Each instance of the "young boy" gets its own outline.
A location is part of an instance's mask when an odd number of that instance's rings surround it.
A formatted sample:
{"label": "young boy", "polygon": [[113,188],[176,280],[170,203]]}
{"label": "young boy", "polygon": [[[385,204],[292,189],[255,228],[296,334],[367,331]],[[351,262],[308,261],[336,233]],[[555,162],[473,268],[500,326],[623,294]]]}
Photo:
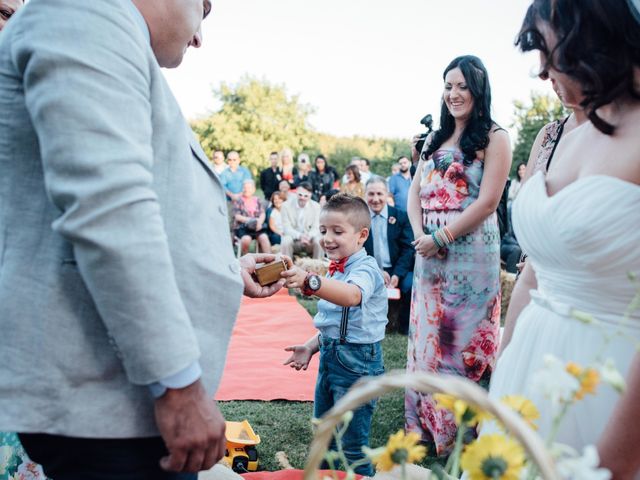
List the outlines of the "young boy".
{"label": "young boy", "polygon": [[[314,417],[319,418],[339,400],[357,380],[365,376],[375,376],[384,373],[381,343],[385,333],[388,303],[384,281],[375,259],[367,255],[363,245],[369,235],[370,215],[368,207],[362,199],[348,194],[336,194],[322,208],[320,218],[321,245],[331,262],[327,275],[323,278],[294,266],[282,274],[289,288],[300,288],[306,296],[314,295],[320,298],[314,324],[319,331],[303,345],[290,346],[284,350],[293,352],[285,363],[298,370],[307,368],[311,358],[316,352],[320,351],[320,364],[315,393]],[[369,433],[375,401],[357,408],[342,441],[343,450],[350,463],[365,458],[361,448],[368,445]],[[356,473],[371,477],[374,473],[372,464],[368,462],[356,468]]]}

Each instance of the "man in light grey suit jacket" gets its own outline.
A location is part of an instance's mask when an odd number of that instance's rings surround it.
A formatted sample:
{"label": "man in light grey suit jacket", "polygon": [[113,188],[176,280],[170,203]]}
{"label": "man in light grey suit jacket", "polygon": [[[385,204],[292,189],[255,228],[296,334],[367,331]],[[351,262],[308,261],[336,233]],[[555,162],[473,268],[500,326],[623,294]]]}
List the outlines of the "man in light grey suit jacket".
{"label": "man in light grey suit jacket", "polygon": [[270,256],[243,258],[242,270],[231,251],[224,192],[181,112],[159,68],[179,66],[188,45],[199,46],[199,24],[210,8],[209,0],[31,0],[11,21],[0,36],[0,344],[0,430],[17,431],[29,455],[54,479],[174,479],[196,477],[172,473],[207,469],[225,453],[224,421],[212,398],[223,369],[227,345],[242,293],[261,297],[275,292],[281,284],[261,290],[250,277],[256,261],[269,260]]}

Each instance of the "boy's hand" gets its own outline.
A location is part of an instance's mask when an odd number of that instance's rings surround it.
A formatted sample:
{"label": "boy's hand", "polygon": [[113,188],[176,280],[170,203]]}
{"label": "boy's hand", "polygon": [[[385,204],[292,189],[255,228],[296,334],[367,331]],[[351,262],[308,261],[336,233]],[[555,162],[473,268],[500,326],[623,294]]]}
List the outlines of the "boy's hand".
{"label": "boy's hand", "polygon": [[289,346],[285,348],[285,351],[293,352],[289,358],[282,364],[286,365],[290,365],[291,368],[295,368],[297,370],[304,369],[302,370],[307,370],[310,360],[313,354],[311,348],[305,345],[296,345],[294,346]]}
{"label": "boy's hand", "polygon": [[281,276],[285,279],[285,283],[286,287],[291,288],[302,288],[307,275],[307,272],[303,269],[297,266],[291,266],[291,268],[281,273]]}

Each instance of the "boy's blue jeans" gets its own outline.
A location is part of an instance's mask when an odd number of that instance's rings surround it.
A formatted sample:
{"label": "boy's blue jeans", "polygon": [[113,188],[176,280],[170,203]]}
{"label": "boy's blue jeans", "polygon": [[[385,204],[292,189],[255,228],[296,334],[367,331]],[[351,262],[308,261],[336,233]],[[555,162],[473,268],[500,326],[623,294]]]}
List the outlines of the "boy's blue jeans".
{"label": "boy's blue jeans", "polygon": [[[330,409],[343,396],[356,381],[365,376],[376,376],[384,373],[384,368],[382,350],[380,342],[369,344],[340,343],[337,339],[328,338],[320,335],[320,362],[315,394],[314,417],[319,418]],[[361,447],[369,445],[369,436],[372,417],[375,405],[375,400],[359,407],[356,411],[342,440],[342,446],[345,454],[350,464],[365,457]],[[355,473],[373,477],[374,472],[373,465],[369,462],[356,468]],[[335,442],[331,443],[330,450],[336,450]]]}

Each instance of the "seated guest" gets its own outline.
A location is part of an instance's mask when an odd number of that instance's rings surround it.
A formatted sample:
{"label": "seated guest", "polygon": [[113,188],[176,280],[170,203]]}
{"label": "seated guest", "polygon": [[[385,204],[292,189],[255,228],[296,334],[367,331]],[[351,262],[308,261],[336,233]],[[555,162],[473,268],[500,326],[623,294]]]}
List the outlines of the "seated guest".
{"label": "seated guest", "polygon": [[411,162],[407,157],[403,156],[398,159],[399,171],[397,174],[392,175],[389,179],[388,185],[389,191],[393,196],[395,206],[399,209],[406,212],[407,210],[407,202],[408,194],[412,179],[410,171]]}
{"label": "seated guest", "polygon": [[285,196],[285,201],[297,198],[294,192],[291,191],[291,187],[289,182],[284,179],[279,182],[278,187],[278,191]]}
{"label": "seated guest", "polygon": [[408,334],[411,293],[413,277],[414,256],[415,250],[412,244],[413,234],[407,213],[387,204],[388,192],[385,178],[373,175],[366,185],[365,198],[371,214],[371,232],[364,245],[368,254],[374,257],[383,273],[386,287],[399,288],[401,292],[401,302],[399,316],[399,323],[400,333]]}
{"label": "seated guest", "polygon": [[520,261],[522,251],[513,231],[509,231],[501,240],[500,252],[501,262],[507,272],[512,273],[517,273],[517,266]]}
{"label": "seated guest", "polygon": [[233,227],[235,236],[239,238],[241,243],[241,250],[242,254],[247,253],[252,239],[256,239],[259,245],[260,251],[264,253],[271,253],[271,247],[265,222],[266,213],[262,203],[259,198],[255,195],[256,189],[255,182],[250,179],[244,181],[241,195],[233,202],[233,206],[232,213],[234,221]]}
{"label": "seated guest", "polygon": [[301,153],[298,157],[297,167],[297,171],[294,175],[294,186],[297,187],[300,183],[309,181],[309,175],[311,171],[311,165],[309,157],[306,153]]}
{"label": "seated guest", "polygon": [[309,178],[313,188],[312,199],[319,202],[322,206],[336,191],[336,183],[338,179],[338,175],[335,169],[328,164],[326,158],[322,155],[318,155],[315,159],[315,168],[310,174]]}
{"label": "seated guest", "polygon": [[281,240],[281,253],[292,258],[294,254],[303,251],[312,255],[314,259],[318,259],[322,258],[322,250],[320,244],[320,232],[319,227],[320,205],[311,199],[311,192],[312,188],[309,182],[303,182],[298,187],[296,191],[296,199],[288,200],[282,207],[281,211],[284,235]]}
{"label": "seated guest", "polygon": [[364,186],[361,181],[360,172],[358,166],[354,165],[349,165],[346,169],[345,176],[347,181],[341,186],[340,191],[343,193],[347,193],[364,198]]}
{"label": "seated guest", "polygon": [[260,188],[262,189],[265,199],[269,200],[274,192],[278,191],[278,186],[282,178],[282,172],[279,166],[279,156],[277,152],[271,152],[270,157],[269,155],[270,166],[260,172]]}
{"label": "seated guest", "polygon": [[223,185],[227,197],[230,201],[234,201],[241,197],[243,190],[243,185],[246,180],[251,180],[252,176],[249,170],[245,167],[240,165],[240,157],[237,151],[231,151],[227,156],[227,160],[228,168],[220,173],[220,179]]}
{"label": "seated guest", "polygon": [[281,237],[283,234],[283,228],[281,210],[282,206],[287,199],[286,195],[276,190],[271,196],[271,205],[268,209],[266,214],[268,229],[268,235],[271,245],[279,245],[281,242]]}

